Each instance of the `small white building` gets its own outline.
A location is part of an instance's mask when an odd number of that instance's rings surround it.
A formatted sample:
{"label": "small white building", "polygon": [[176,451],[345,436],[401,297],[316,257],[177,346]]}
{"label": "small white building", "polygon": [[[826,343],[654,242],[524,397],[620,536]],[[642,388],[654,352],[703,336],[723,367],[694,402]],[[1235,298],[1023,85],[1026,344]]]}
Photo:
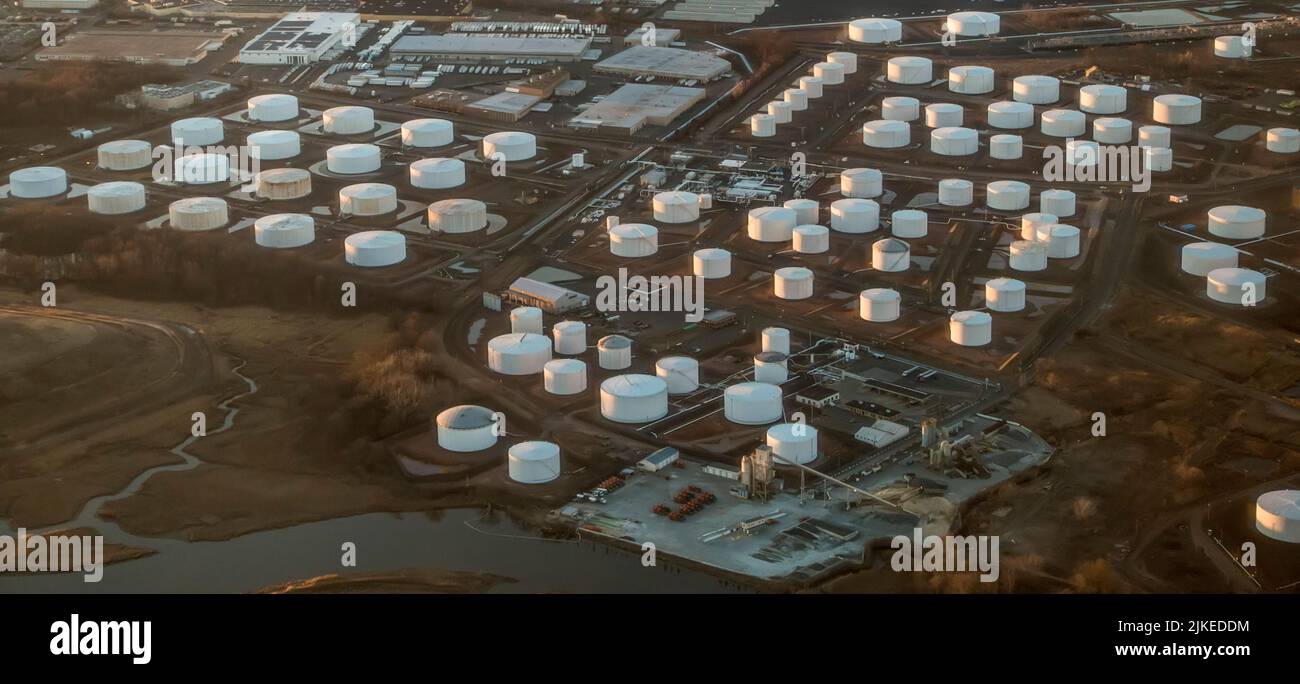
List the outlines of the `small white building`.
{"label": "small white building", "polygon": [[675,461],[679,460],[680,455],[677,449],[669,447],[664,447],[653,452],[638,462],[637,467],[642,470],[648,472],[657,472],[671,466]]}

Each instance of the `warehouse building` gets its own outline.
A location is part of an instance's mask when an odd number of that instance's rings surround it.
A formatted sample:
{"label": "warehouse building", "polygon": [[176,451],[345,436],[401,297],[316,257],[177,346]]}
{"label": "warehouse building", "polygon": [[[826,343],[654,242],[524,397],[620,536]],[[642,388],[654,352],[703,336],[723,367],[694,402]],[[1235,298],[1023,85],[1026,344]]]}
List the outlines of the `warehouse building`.
{"label": "warehouse building", "polygon": [[473,34],[444,34],[440,35],[408,35],[397,40],[390,49],[390,55],[395,59],[422,57],[445,61],[472,62],[486,60],[526,59],[541,59],[563,62],[577,62],[591,46],[592,38],[584,36],[526,37]]}
{"label": "warehouse building", "polygon": [[509,290],[502,294],[502,300],[524,306],[534,306],[554,315],[589,306],[590,300],[588,296],[560,286],[521,276],[513,282]]}
{"label": "warehouse building", "polygon": [[356,40],[360,18],[357,13],[341,12],[295,12],[285,16],[252,40],[240,51],[239,62],[247,64],[279,65],[292,64],[306,64],[318,61],[331,50]]}
{"label": "warehouse building", "polygon": [[597,72],[627,76],[649,76],[676,79],[694,79],[709,81],[720,77],[731,71],[730,62],[710,54],[677,48],[636,45],[596,64],[594,68]]}
{"label": "warehouse building", "polygon": [[45,9],[68,10],[82,10],[94,8],[98,5],[98,0],[22,0],[22,7],[26,9]]}
{"label": "warehouse building", "polygon": [[629,84],[623,86],[570,120],[569,126],[575,128],[603,128],[626,134],[633,134],[646,125],[667,125],[704,99],[706,93],[705,89],[647,84]]}
{"label": "warehouse building", "polygon": [[219,49],[232,34],[221,32],[186,31],[89,30],[73,33],[60,45],[41,49],[35,56],[36,61],[104,61],[173,66],[187,66],[200,62],[211,51]]}

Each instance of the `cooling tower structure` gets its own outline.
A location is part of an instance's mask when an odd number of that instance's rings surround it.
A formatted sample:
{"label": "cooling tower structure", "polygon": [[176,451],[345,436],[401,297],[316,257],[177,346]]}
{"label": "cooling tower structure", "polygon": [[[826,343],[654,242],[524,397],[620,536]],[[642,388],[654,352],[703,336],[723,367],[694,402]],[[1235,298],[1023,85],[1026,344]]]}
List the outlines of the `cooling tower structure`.
{"label": "cooling tower structure", "polygon": [[925,120],[926,126],[931,128],[960,127],[963,122],[964,114],[961,106],[953,103],[935,103],[925,106]]}
{"label": "cooling tower structure", "polygon": [[995,73],[992,68],[981,66],[958,66],[950,69],[948,73],[948,89],[952,92],[962,94],[983,94],[991,92],[995,85]]}
{"label": "cooling tower structure", "polygon": [[1060,82],[1058,78],[1042,75],[1027,75],[1016,77],[1013,81],[1013,100],[1033,105],[1046,105],[1055,103],[1059,100]]}
{"label": "cooling tower structure", "polygon": [[561,473],[561,462],[559,446],[551,442],[543,441],[525,441],[511,446],[507,453],[507,469],[510,479],[521,484],[542,484],[555,480]]}
{"label": "cooling tower structure", "polygon": [[1039,211],[1045,214],[1050,214],[1062,218],[1073,216],[1076,210],[1076,194],[1072,191],[1060,189],[1049,189],[1041,192],[1039,198]]}
{"label": "cooling tower structure", "polygon": [[355,216],[376,216],[396,211],[398,206],[396,189],[392,185],[376,183],[363,183],[346,186],[339,191],[340,214]]}
{"label": "cooling tower structure", "polygon": [[1240,306],[1257,305],[1265,301],[1266,293],[1266,276],[1258,271],[1236,267],[1214,269],[1206,275],[1206,292],[1208,297],[1217,302]]}
{"label": "cooling tower structure", "polygon": [[1256,503],[1256,528],[1261,534],[1278,541],[1295,544],[1300,543],[1300,490],[1277,490],[1265,493],[1259,496]]}
{"label": "cooling tower structure", "polygon": [[1144,161],[1145,165],[1150,171],[1157,172],[1166,172],[1172,170],[1173,160],[1172,150],[1168,148],[1142,147]]}
{"label": "cooling tower structure", "polygon": [[609,244],[611,254],[621,257],[630,258],[636,258],[654,255],[657,251],[658,245],[658,230],[649,224],[627,223],[615,226],[609,230]]}
{"label": "cooling tower structure", "polygon": [[1000,30],[1000,16],[994,13],[981,11],[960,11],[948,15],[945,24],[946,30],[963,37],[971,37],[990,36],[998,34]]}
{"label": "cooling tower structure", "polygon": [[1237,205],[1226,205],[1212,208],[1208,213],[1208,228],[1210,233],[1218,237],[1237,240],[1256,239],[1264,236],[1266,228],[1266,213],[1262,210],[1257,208]]}
{"label": "cooling tower structure", "polygon": [[268,215],[258,218],[254,224],[255,243],[263,247],[278,249],[289,249],[304,246],[313,242],[315,223],[313,217],[307,214],[284,213]]}
{"label": "cooling tower structure", "polygon": [[920,116],[921,109],[919,100],[913,97],[899,96],[891,96],[882,100],[881,109],[883,119],[908,122],[917,120]]}
{"label": "cooling tower structure", "polygon": [[546,363],[552,359],[552,342],[546,335],[527,333],[509,333],[492,338],[488,344],[488,365],[491,370],[504,375],[518,376],[542,373]]}
{"label": "cooling tower structure", "polygon": [[401,125],[400,134],[401,144],[406,147],[427,148],[439,147],[451,144],[455,140],[454,125],[449,120],[430,118],[422,118],[405,122]]}
{"label": "cooling tower structure", "polygon": [[861,291],[859,298],[859,314],[862,319],[871,322],[890,322],[896,320],[900,316],[901,302],[901,296],[896,290],[885,288],[874,288]]}
{"label": "cooling tower structure", "polygon": [[185,231],[208,231],[225,226],[229,220],[228,206],[226,200],[210,197],[186,198],[172,202],[169,206],[169,225],[174,229]]}
{"label": "cooling tower structure", "polygon": [[692,256],[692,271],[694,276],[709,279],[721,279],[731,276],[731,253],[725,249],[713,248],[706,248],[695,251]]}
{"label": "cooling tower structure", "polygon": [[295,120],[299,117],[299,103],[297,97],[286,94],[267,94],[253,97],[247,101],[247,115],[250,120],[262,122],[281,122]]}
{"label": "cooling tower structure", "polygon": [[300,135],[294,131],[273,130],[254,132],[247,137],[247,143],[251,157],[262,160],[281,160],[295,157],[301,153]]}
{"label": "cooling tower structure", "polygon": [[1222,58],[1233,59],[1243,59],[1252,55],[1253,47],[1242,35],[1228,35],[1216,37],[1213,43],[1214,56]]}
{"label": "cooling tower structure", "polygon": [[782,399],[782,391],[777,385],[755,382],[743,382],[728,387],[724,393],[724,414],[727,420],[733,423],[744,425],[761,425],[775,422],[782,419],[784,415]]}
{"label": "cooling tower structure", "polygon": [[1026,287],[1023,281],[1004,277],[991,279],[985,283],[985,305],[989,310],[997,312],[1017,312],[1024,309],[1026,301]]}
{"label": "cooling tower structure", "polygon": [[645,423],[659,419],[668,414],[668,389],[665,381],[656,376],[640,374],[617,375],[607,379],[600,385],[600,403],[602,415],[609,420],[621,423]]}
{"label": "cooling tower structure", "polygon": [[427,219],[431,231],[456,234],[474,232],[487,228],[487,208],[484,202],[474,199],[447,199],[431,203],[427,209]]}
{"label": "cooling tower structure", "polygon": [[937,154],[945,156],[964,156],[976,154],[979,148],[978,133],[972,129],[961,127],[945,127],[934,129],[931,133],[931,151]]}
{"label": "cooling tower structure", "polygon": [[1037,226],[1035,240],[1046,245],[1048,258],[1061,259],[1067,259],[1077,257],[1080,252],[1081,232],[1077,227],[1061,223],[1045,226]]}
{"label": "cooling tower structure", "polygon": [[1121,118],[1098,118],[1093,121],[1093,139],[1100,144],[1116,145],[1127,144],[1132,140],[1133,132],[1133,126],[1131,121]]}
{"label": "cooling tower structure", "polygon": [[909,123],[904,121],[889,119],[883,119],[866,122],[862,127],[863,143],[869,147],[884,149],[894,149],[904,147],[911,143]]}
{"label": "cooling tower structure", "polygon": [[583,361],[576,359],[553,359],[545,364],[543,368],[543,385],[546,392],[557,395],[574,395],[585,391],[587,384],[587,366]]}
{"label": "cooling tower structure", "polygon": [[657,360],[655,367],[656,376],[666,383],[669,394],[690,394],[699,388],[699,362],[692,358],[680,356],[670,356]]}
{"label": "cooling tower structure", "polygon": [[1030,202],[1030,189],[1028,185],[1020,181],[1002,180],[988,183],[986,187],[986,201],[988,208],[1000,211],[1015,211],[1022,210],[1028,207]]}
{"label": "cooling tower structure", "polygon": [[867,44],[880,44],[900,41],[902,36],[902,23],[894,19],[872,18],[865,18],[851,21],[848,28],[848,37],[852,42]]}
{"label": "cooling tower structure", "polygon": [[348,236],[345,240],[345,259],[347,263],[361,267],[385,267],[400,263],[406,258],[406,237],[397,231],[376,230],[356,233]]}
{"label": "cooling tower structure", "polygon": [[788,329],[780,327],[767,327],[762,330],[760,336],[760,345],[761,351],[768,352],[778,352],[782,354],[789,355],[791,350],[790,333]]}
{"label": "cooling tower structure", "polygon": [[597,343],[598,364],[602,369],[611,370],[622,370],[630,367],[632,360],[632,340],[625,336],[616,334],[603,337]]}
{"label": "cooling tower structure", "polygon": [[92,213],[110,215],[115,215],[131,213],[143,209],[146,204],[146,193],[145,188],[141,183],[125,181],[118,181],[98,184],[87,190],[88,208]]}
{"label": "cooling tower structure", "polygon": [[261,171],[255,176],[256,195],[267,200],[287,200],[305,197],[310,194],[312,188],[311,173],[305,169],[289,168],[280,168]]}
{"label": "cooling tower structure", "polygon": [[766,444],[771,448],[778,465],[791,464],[804,465],[817,459],[817,431],[815,427],[802,423],[780,423],[768,429],[766,435]]}
{"label": "cooling tower structure", "polygon": [[429,158],[417,160],[409,165],[408,172],[410,182],[413,187],[427,189],[447,189],[463,185],[466,180],[466,165],[462,160],[454,158]]}
{"label": "cooling tower structure", "polygon": [[788,380],[788,357],[783,353],[772,351],[756,354],[753,361],[754,371],[754,381],[759,382],[778,385]]}
{"label": "cooling tower structure", "polygon": [[901,56],[888,59],[887,67],[887,78],[890,82],[907,85],[927,84],[933,80],[933,68],[932,61],[928,58],[916,56]]}
{"label": "cooling tower structure", "polygon": [[1143,147],[1171,148],[1171,131],[1168,127],[1156,125],[1145,125],[1138,128],[1139,145]]}
{"label": "cooling tower structure", "polygon": [[1153,109],[1152,118],[1158,123],[1174,125],[1187,125],[1199,123],[1201,119],[1202,102],[1200,98],[1193,96],[1181,94],[1167,94],[1156,96],[1153,101]]}
{"label": "cooling tower structure", "polygon": [[527,306],[513,308],[509,314],[512,333],[522,333],[543,334],[543,312],[540,308]]}
{"label": "cooling tower structure", "polygon": [[961,346],[976,347],[988,345],[992,339],[992,318],[988,313],[981,311],[960,311],[950,315],[949,328],[950,341]]}
{"label": "cooling tower structure", "polygon": [[515,131],[504,131],[487,135],[482,140],[481,151],[484,159],[491,160],[497,159],[499,154],[507,162],[523,161],[531,159],[537,155],[537,144],[536,137],[530,133]]}
{"label": "cooling tower structure", "polygon": [[329,134],[340,135],[356,135],[370,132],[375,126],[374,112],[371,108],[360,106],[341,106],[325,110],[323,114],[323,131]]}
{"label": "cooling tower structure", "polygon": [[1271,152],[1285,154],[1292,154],[1300,152],[1300,130],[1292,128],[1276,127],[1268,130],[1266,134],[1266,149]]}
{"label": "cooling tower structure", "polygon": [[1086,113],[1102,115],[1110,115],[1122,113],[1127,108],[1127,90],[1120,86],[1101,84],[1094,84],[1081,87],[1078,94],[1079,102],[1079,108]]}
{"label": "cooling tower structure", "polygon": [[761,242],[785,242],[791,240],[796,221],[795,211],[784,207],[765,206],[752,209],[748,212],[747,225],[747,233],[750,239]]}
{"label": "cooling tower structure", "polygon": [[906,271],[910,265],[910,246],[902,240],[895,238],[886,238],[872,243],[872,266],[875,270],[885,272],[899,272]]}
{"label": "cooling tower structure", "polygon": [[1184,245],[1181,250],[1181,271],[1194,276],[1205,277],[1213,270],[1228,268],[1234,268],[1238,266],[1239,254],[1238,250],[1228,245],[1214,242],[1197,242]]}
{"label": "cooling tower structure", "polygon": [[142,169],[151,165],[153,161],[152,152],[152,146],[145,140],[113,140],[99,145],[97,149],[98,167],[111,171],[126,171]]}
{"label": "cooling tower structure", "polygon": [[444,410],[436,416],[435,421],[438,445],[444,450],[463,453],[481,451],[496,445],[497,437],[496,421],[494,412],[484,407],[476,405],[458,405]]}
{"label": "cooling tower structure", "polygon": [[789,200],[783,203],[784,207],[795,211],[796,217],[796,225],[811,224],[816,224],[819,219],[820,213],[820,204],[815,200],[803,198]]}
{"label": "cooling tower structure", "polygon": [[850,75],[857,72],[858,60],[857,53],[841,51],[827,53],[827,62],[842,65],[844,75]]}
{"label": "cooling tower structure", "polygon": [[1012,160],[1020,159],[1023,155],[1023,139],[1020,135],[1002,134],[992,136],[989,140],[989,152],[991,159]]}
{"label": "cooling tower structure", "polygon": [[856,234],[873,232],[879,228],[879,204],[872,200],[849,198],[835,201],[831,205],[831,228],[839,232]]}
{"label": "cooling tower structure", "polygon": [[790,88],[783,91],[782,96],[783,101],[790,105],[790,109],[794,112],[807,111],[809,98],[807,92],[797,88]]}
{"label": "cooling tower structure", "polygon": [[552,328],[552,334],[555,354],[576,355],[584,353],[587,349],[586,336],[587,326],[579,321],[567,320],[556,323]]}
{"label": "cooling tower structure", "polygon": [[832,62],[821,62],[813,66],[813,76],[823,79],[824,85],[831,86],[843,84],[845,79],[846,70],[844,65]]}
{"label": "cooling tower structure", "polygon": [[653,198],[652,203],[654,219],[659,222],[671,224],[678,224],[694,222],[699,220],[700,212],[700,200],[698,195],[694,193],[681,191],[658,192]]}
{"label": "cooling tower structure", "polygon": [[808,299],[813,295],[814,287],[814,278],[812,270],[802,267],[785,267],[776,270],[774,274],[774,292],[777,298],[788,300],[797,300]]}
{"label": "cooling tower structure", "polygon": [[1070,138],[1082,136],[1086,129],[1086,118],[1084,114],[1076,110],[1053,109],[1043,113],[1040,118],[1040,129],[1043,134],[1055,137]]}
{"label": "cooling tower structure", "polygon": [[345,144],[331,147],[327,150],[327,168],[331,173],[347,175],[369,173],[379,170],[381,163],[381,154],[378,146],[370,144]]}
{"label": "cooling tower structure", "polygon": [[178,183],[189,184],[208,184],[230,181],[229,164],[229,158],[223,154],[201,153],[182,156],[175,159],[173,180]]}
{"label": "cooling tower structure", "polygon": [[793,249],[797,252],[804,254],[823,254],[830,250],[830,231],[824,226],[813,224],[797,225],[793,233]]}
{"label": "cooling tower structure", "polygon": [[777,120],[775,116],[765,113],[761,113],[750,116],[750,132],[753,137],[771,137],[775,135],[776,131]]}
{"label": "cooling tower structure", "polygon": [[803,76],[798,79],[798,83],[799,89],[804,91],[808,99],[816,99],[822,97],[825,85],[823,79],[813,76]]}
{"label": "cooling tower structure", "polygon": [[774,117],[775,121],[778,125],[789,123],[793,120],[793,109],[791,105],[783,100],[775,100],[768,103],[766,110],[768,114]]}
{"label": "cooling tower structure", "polygon": [[1035,240],[1037,237],[1037,232],[1039,228],[1045,228],[1060,223],[1058,215],[1042,212],[1026,213],[1021,217],[1020,238],[1026,240]]}
{"label": "cooling tower structure", "polygon": [[221,142],[224,137],[224,128],[221,120],[208,117],[197,117],[178,120],[172,124],[170,128],[173,144],[179,147],[188,147],[214,145]]}
{"label": "cooling tower structure", "polygon": [[849,168],[840,173],[840,194],[846,198],[859,198],[866,199],[880,196],[883,192],[883,177],[879,169],[869,168]]}
{"label": "cooling tower structure", "polygon": [[1011,243],[1009,250],[1009,265],[1014,270],[1026,272],[1032,272],[1046,270],[1048,262],[1047,246],[1041,242],[1026,240],[1018,240]]}
{"label": "cooling tower structure", "polygon": [[1033,106],[1023,102],[1011,101],[1000,101],[989,104],[987,108],[987,122],[990,127],[1002,129],[1025,129],[1033,126],[1035,114]]}
{"label": "cooling tower structure", "polygon": [[974,185],[970,180],[950,178],[940,180],[938,184],[938,200],[941,205],[955,207],[969,206],[973,203]]}

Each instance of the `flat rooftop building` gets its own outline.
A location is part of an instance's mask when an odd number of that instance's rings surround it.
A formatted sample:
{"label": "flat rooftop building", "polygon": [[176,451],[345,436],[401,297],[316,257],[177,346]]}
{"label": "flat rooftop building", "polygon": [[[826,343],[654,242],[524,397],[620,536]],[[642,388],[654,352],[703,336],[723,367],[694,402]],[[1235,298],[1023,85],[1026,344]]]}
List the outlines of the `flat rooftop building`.
{"label": "flat rooftop building", "polygon": [[223,32],[188,31],[88,30],[74,33],[68,36],[63,44],[38,51],[35,56],[36,61],[117,61],[141,64],[155,64],[171,66],[184,66],[198,63],[211,51],[219,49],[231,35]]}
{"label": "flat rooftop building", "polygon": [[591,45],[591,37],[585,36],[527,37],[472,34],[444,34],[440,35],[407,35],[397,40],[390,49],[390,55],[396,59],[419,56],[452,61],[476,61],[526,58],[565,62],[579,61]]}
{"label": "flat rooftop building", "polygon": [[250,41],[240,52],[240,63],[272,65],[312,63],[318,61],[328,52],[346,42],[355,42],[360,21],[359,14],[352,12],[296,12],[287,15]]}
{"label": "flat rooftop building", "polygon": [[563,313],[588,306],[590,300],[588,296],[560,286],[526,277],[520,277],[515,280],[508,291],[501,294],[503,300],[526,306],[534,306],[552,314]]}
{"label": "flat rooftop building", "polygon": [[608,128],[629,134],[634,133],[646,125],[667,125],[705,98],[706,90],[698,88],[644,84],[629,84],[621,87],[571,120],[568,125],[575,128]]}
{"label": "flat rooftop building", "polygon": [[538,96],[506,91],[484,98],[465,105],[463,112],[480,115],[489,120],[515,122],[522,118],[542,99]]}
{"label": "flat rooftop building", "polygon": [[675,79],[695,79],[706,81],[718,78],[731,71],[731,64],[726,60],[707,53],[676,48],[636,45],[594,65],[597,72],[633,76],[650,76]]}

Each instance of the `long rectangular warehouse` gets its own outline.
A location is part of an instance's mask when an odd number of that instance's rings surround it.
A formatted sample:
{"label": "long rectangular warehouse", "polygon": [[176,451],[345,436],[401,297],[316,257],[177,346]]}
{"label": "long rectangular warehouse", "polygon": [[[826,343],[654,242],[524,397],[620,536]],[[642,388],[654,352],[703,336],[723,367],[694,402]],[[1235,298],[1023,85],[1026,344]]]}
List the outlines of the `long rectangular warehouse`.
{"label": "long rectangular warehouse", "polygon": [[589,48],[592,41],[588,36],[520,37],[468,34],[444,34],[440,35],[411,35],[400,38],[390,49],[390,54],[395,58],[421,56],[453,61],[471,61],[528,58],[569,62],[578,61]]}

